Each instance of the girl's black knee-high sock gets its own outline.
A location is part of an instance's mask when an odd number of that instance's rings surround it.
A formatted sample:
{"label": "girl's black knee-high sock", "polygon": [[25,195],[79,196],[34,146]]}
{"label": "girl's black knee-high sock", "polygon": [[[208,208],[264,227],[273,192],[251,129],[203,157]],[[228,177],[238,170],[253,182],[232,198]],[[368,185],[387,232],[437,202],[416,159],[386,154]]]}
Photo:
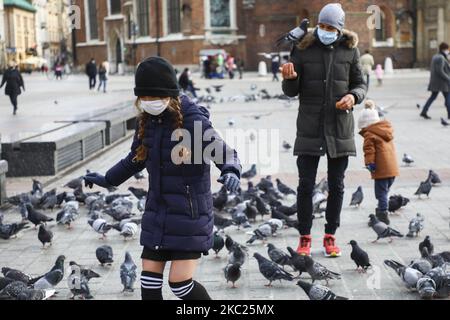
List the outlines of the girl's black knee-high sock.
{"label": "girl's black knee-high sock", "polygon": [[206,290],[201,284],[191,279],[180,282],[169,282],[169,285],[173,293],[179,298],[183,300],[211,300],[211,299]]}
{"label": "girl's black knee-high sock", "polygon": [[141,276],[141,294],[142,300],[163,300],[162,294],[163,276],[162,274],[151,272],[146,271],[142,271]]}

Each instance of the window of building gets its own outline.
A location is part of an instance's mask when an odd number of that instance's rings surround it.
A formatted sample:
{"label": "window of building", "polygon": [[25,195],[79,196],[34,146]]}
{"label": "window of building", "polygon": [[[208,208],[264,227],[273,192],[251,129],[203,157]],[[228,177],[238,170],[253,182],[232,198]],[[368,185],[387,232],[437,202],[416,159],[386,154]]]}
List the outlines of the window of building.
{"label": "window of building", "polygon": [[149,0],[137,0],[137,7],[138,33],[141,37],[144,36],[148,36],[149,34]]}
{"label": "window of building", "polygon": [[167,22],[168,30],[167,30],[169,34],[174,33],[180,33],[181,31],[181,9],[180,0],[167,0],[167,18],[168,16]]}
{"label": "window of building", "polygon": [[376,41],[386,41],[386,16],[384,12],[380,10],[379,23],[376,27],[375,32],[375,37]]}
{"label": "window of building", "polygon": [[120,14],[121,12],[121,0],[110,0],[110,14],[112,15],[116,14]]}
{"label": "window of building", "polygon": [[89,38],[90,40],[97,39],[98,39],[98,28],[97,15],[97,11],[96,0],[87,0],[87,7],[88,19],[87,24],[88,22]]}
{"label": "window of building", "polygon": [[215,28],[227,28],[231,27],[230,10],[230,0],[210,0],[210,21],[211,27]]}

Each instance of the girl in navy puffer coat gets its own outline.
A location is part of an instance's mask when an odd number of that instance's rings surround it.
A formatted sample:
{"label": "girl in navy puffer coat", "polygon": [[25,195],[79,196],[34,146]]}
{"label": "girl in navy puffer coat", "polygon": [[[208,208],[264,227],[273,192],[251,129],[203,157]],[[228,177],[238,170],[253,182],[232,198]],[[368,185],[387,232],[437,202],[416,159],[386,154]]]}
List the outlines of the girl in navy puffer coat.
{"label": "girl in navy puffer coat", "polygon": [[196,104],[186,96],[180,96],[175,72],[169,62],[159,57],[152,57],[141,62],[136,73],[136,86],[134,90],[137,97],[136,105],[141,112],[138,119],[138,125],[131,148],[131,152],[107,172],[105,176],[93,172],[84,177],[88,186],[95,184],[105,187],[119,185],[141,170],[147,169],[149,176],[149,191],[142,221],[141,246],[143,244],[141,285],[142,299],[147,300],[162,299],[163,270],[167,261],[172,261],[169,276],[169,285],[176,296],[184,300],[211,299],[204,287],[192,279],[198,260],[202,253],[206,254],[213,244],[213,222],[210,171],[209,160],[213,160],[222,174],[218,181],[224,184],[228,190],[233,192],[238,189],[241,170],[241,166],[235,151],[228,147],[212,127],[207,109]]}

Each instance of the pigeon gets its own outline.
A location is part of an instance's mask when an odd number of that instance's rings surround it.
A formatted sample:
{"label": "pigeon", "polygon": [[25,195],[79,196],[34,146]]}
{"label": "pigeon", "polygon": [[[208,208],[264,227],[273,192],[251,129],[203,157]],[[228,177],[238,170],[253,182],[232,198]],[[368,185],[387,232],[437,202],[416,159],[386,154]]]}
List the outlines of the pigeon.
{"label": "pigeon", "polygon": [[258,261],[259,269],[260,273],[270,282],[265,286],[271,287],[272,282],[278,280],[282,280],[291,281],[295,278],[291,274],[282,269],[279,265],[267,259],[258,253],[254,253],[253,257]]}
{"label": "pigeon", "polygon": [[233,221],[230,219],[224,218],[219,215],[216,212],[214,215],[214,225],[220,230],[222,230],[232,225],[233,225]]}
{"label": "pigeon", "polygon": [[42,198],[41,197],[41,202],[42,202],[40,206],[43,210],[49,209],[53,210],[56,205],[58,201],[56,194],[56,189],[52,189],[52,190],[44,194]]}
{"label": "pigeon", "polygon": [[430,236],[427,235],[423,241],[419,243],[419,252],[422,253],[422,250],[425,246],[427,249],[429,254],[433,254],[434,252],[434,246],[431,242]]}
{"label": "pigeon", "polygon": [[126,251],[125,256],[125,260],[122,264],[120,268],[120,274],[121,282],[124,288],[123,287],[123,292],[134,292],[134,288],[133,287],[137,277],[137,267],[132,258],[130,253]]}
{"label": "pigeon", "polygon": [[217,195],[213,196],[213,207],[219,210],[219,211],[223,210],[228,200],[228,195],[227,190],[225,186],[222,186]]}
{"label": "pigeon", "polygon": [[110,265],[114,262],[113,257],[113,248],[107,245],[104,245],[99,247],[96,250],[96,257],[102,266],[106,265],[104,264]]}
{"label": "pigeon", "polygon": [[62,270],[52,270],[54,271],[50,271],[34,283],[33,288],[33,289],[38,290],[43,290],[52,289],[56,287],[61,281],[62,280],[64,275],[61,271]]}
{"label": "pigeon", "polygon": [[[66,258],[63,254],[57,257],[57,258],[54,265],[49,272],[48,272],[43,275],[29,280],[28,284],[36,287],[36,283],[37,283],[43,278],[48,277],[47,281],[51,281],[48,283],[54,283],[58,284],[63,279],[64,275],[64,262]],[[43,286],[47,285],[45,281],[44,280],[37,286]],[[54,284],[53,287],[55,286]]]}
{"label": "pigeon", "polygon": [[292,189],[286,185],[282,183],[280,179],[277,178],[276,180],[277,184],[277,187],[280,192],[286,195],[287,195],[291,194],[296,195],[296,192]]}
{"label": "pigeon", "polygon": [[242,266],[245,262],[246,254],[246,252],[238,245],[235,246],[234,245],[230,251],[228,258],[228,264],[238,265]]}
{"label": "pigeon", "polygon": [[252,164],[250,169],[249,170],[242,173],[241,176],[242,178],[247,179],[251,179],[256,176],[257,172],[256,168],[256,164]]}
{"label": "pigeon", "polygon": [[282,205],[277,207],[276,209],[277,211],[282,213],[287,216],[291,216],[297,213],[297,203],[292,204],[294,205],[288,206]]}
{"label": "pigeon", "polygon": [[225,278],[227,281],[227,285],[228,283],[228,282],[232,282],[232,288],[236,288],[236,287],[235,283],[238,281],[241,276],[241,272],[240,267],[242,266],[238,264],[229,264],[223,269]]}
{"label": "pigeon", "polygon": [[331,279],[339,279],[341,278],[340,274],[329,270],[325,267],[319,263],[315,261],[310,257],[305,255],[304,258],[305,258],[305,262],[306,270],[311,277],[313,283],[317,280],[325,280],[328,286],[328,281]]}
{"label": "pigeon", "polygon": [[433,266],[429,260],[422,258],[418,259],[412,260],[408,266],[419,271],[423,274],[425,274],[433,268]]}
{"label": "pigeon", "polygon": [[52,244],[53,234],[54,233],[49,230],[42,224],[41,224],[39,228],[38,234],[38,238],[41,243],[42,243],[43,247],[44,248],[45,248],[45,244],[48,243],[49,243],[51,247]]}
{"label": "pigeon", "polygon": [[80,176],[80,177],[70,180],[68,183],[63,186],[64,187],[66,187],[75,190],[75,189],[79,189],[83,187],[84,176]]}
{"label": "pigeon", "polygon": [[417,283],[418,281],[423,275],[421,272],[413,268],[405,266],[400,263],[393,260],[385,260],[384,263],[386,265],[393,269],[399,276],[408,289],[416,288]]}
{"label": "pigeon", "polygon": [[441,116],[441,122],[442,126],[446,127],[450,125],[450,123],[443,118]]}
{"label": "pigeon", "polygon": [[145,189],[139,188],[129,187],[128,189],[137,199],[141,199],[145,197],[147,197],[148,191],[144,190]]}
{"label": "pigeon", "polygon": [[424,217],[419,213],[417,213],[416,217],[412,219],[409,223],[409,231],[406,236],[409,237],[418,237],[420,233],[420,231],[422,231],[424,227]]}
{"label": "pigeon", "polygon": [[30,276],[23,273],[22,271],[6,267],[2,267],[2,269],[1,271],[4,276],[4,277],[18,281],[22,282],[28,285],[29,281],[30,283],[31,278]]}
{"label": "pigeon", "polygon": [[300,42],[307,33],[308,32],[309,20],[307,19],[303,19],[300,24],[300,25],[290,31],[282,36],[276,41],[276,45],[279,47],[284,44],[290,43],[293,47],[294,46]]}
{"label": "pigeon", "polygon": [[335,294],[328,288],[324,286],[317,284],[311,284],[307,282],[300,280],[296,284],[301,287],[305,292],[311,301],[312,300],[348,300],[348,298],[342,297]]}
{"label": "pigeon", "polygon": [[108,223],[107,222],[107,221],[101,218],[99,218],[95,220],[88,220],[88,224],[98,233],[102,235],[103,236],[99,239],[104,239],[106,238],[106,234],[112,227],[112,225]]}
{"label": "pigeon", "polygon": [[31,204],[27,204],[26,207],[27,207],[28,215],[28,220],[36,226],[42,224],[40,223],[44,223],[45,225],[46,222],[53,221],[54,219],[47,216],[42,213],[39,212],[34,209]]}
{"label": "pigeon", "polygon": [[270,243],[266,246],[268,246],[268,255],[271,260],[277,264],[282,266],[283,268],[287,265],[292,266],[291,263],[291,257],[286,253],[282,250],[275,247],[273,244]]}
{"label": "pigeon", "polygon": [[229,235],[224,236],[226,237],[225,242],[225,246],[230,253],[234,247],[238,247],[241,249],[245,251],[248,251],[248,249],[247,247],[243,245],[238,243],[232,239]]}
{"label": "pigeon", "polygon": [[272,206],[271,209],[271,217],[277,219],[281,220],[286,222],[288,226],[294,226],[296,221],[298,222],[298,220],[293,221],[292,218],[291,218],[282,212],[278,210],[279,209]]}
{"label": "pigeon", "polygon": [[0,300],[46,300],[55,294],[56,291],[54,289],[48,290],[38,290],[30,289],[22,282],[18,281],[14,281],[6,286],[0,293]]}
{"label": "pigeon", "polygon": [[229,118],[228,120],[228,124],[230,127],[234,126],[235,122],[236,121],[232,118]]}
{"label": "pigeon", "polygon": [[258,212],[257,208],[250,203],[251,202],[246,202],[246,208],[244,211],[245,215],[247,216],[248,220],[256,221],[256,217],[258,213]]}
{"label": "pigeon", "polygon": [[371,267],[370,260],[368,254],[364,250],[360,248],[358,244],[355,240],[351,240],[349,243],[352,247],[352,251],[350,256],[351,258],[355,263],[357,267],[357,271],[360,272],[366,272],[369,267]]}
{"label": "pigeon", "polygon": [[427,247],[423,247],[421,253],[421,257],[429,261],[433,266],[433,268],[438,267],[440,267],[445,264],[450,262],[450,252],[446,251],[436,254],[433,255],[429,253]]}
{"label": "pigeon", "polygon": [[218,232],[214,232],[213,248],[212,246],[212,248],[216,255],[216,256],[214,257],[219,258],[218,253],[222,250],[225,245],[225,242],[222,236],[219,235]]}
{"label": "pigeon", "polygon": [[434,268],[426,273],[424,277],[431,278],[434,282],[436,291],[434,296],[438,298],[448,298],[450,295],[450,272],[448,268],[449,266],[448,264],[444,267],[440,267]]}
{"label": "pigeon", "polygon": [[299,276],[300,275],[304,272],[307,272],[305,260],[304,256],[299,254],[290,247],[287,247],[287,249],[291,257],[290,260],[291,265],[295,271],[299,272]]}
{"label": "pigeon", "polygon": [[214,88],[216,92],[221,92],[221,89],[225,86],[223,85],[211,85],[213,86],[210,86]]}
{"label": "pigeon", "polygon": [[364,197],[363,193],[362,188],[361,186],[358,186],[357,190],[352,194],[351,203],[350,201],[350,206],[357,206],[359,207],[362,202]]}
{"label": "pigeon", "polygon": [[43,191],[43,185],[40,181],[33,179],[31,180],[33,181],[31,194],[33,195],[37,194],[41,194],[41,196],[44,192]]}
{"label": "pigeon", "polygon": [[398,231],[390,227],[384,223],[378,220],[375,215],[371,214],[372,215],[369,215],[370,222],[369,223],[371,228],[375,231],[377,235],[377,239],[373,241],[373,243],[377,242],[380,239],[385,238],[389,238],[389,242],[392,242],[392,237],[403,237],[403,235]]}
{"label": "pigeon", "polygon": [[398,210],[403,207],[407,205],[410,201],[409,199],[404,197],[400,195],[393,195],[389,197],[388,207],[388,211],[392,213],[396,212]]}
{"label": "pigeon", "polygon": [[8,285],[13,282],[16,281],[10,278],[0,277],[0,292]]}
{"label": "pigeon", "polygon": [[135,174],[134,173],[134,178],[138,181],[145,179],[145,176],[143,172],[141,171],[139,172]]}
{"label": "pigeon", "polygon": [[258,211],[261,216],[262,220],[264,217],[264,215],[268,215],[269,213],[269,211],[264,202],[258,195],[254,196],[254,200],[256,205],[256,207]]}
{"label": "pigeon", "polygon": [[251,244],[256,240],[262,240],[264,244],[265,240],[266,242],[267,237],[271,236],[274,232],[275,231],[273,226],[267,223],[265,223],[258,226],[254,231],[253,229],[253,234],[251,238],[245,243],[250,244]]}
{"label": "pigeon", "polygon": [[270,188],[273,188],[274,186],[272,180],[271,182],[271,177],[270,175],[263,178],[262,177],[260,181],[256,186],[257,188],[265,192]]}
{"label": "pigeon", "polygon": [[414,161],[412,157],[405,153],[403,156],[402,160],[405,165],[408,166],[413,163],[414,163]]}
{"label": "pigeon", "polygon": [[282,146],[285,151],[288,152],[292,147],[287,141],[283,141]]}
{"label": "pigeon", "polygon": [[88,281],[93,278],[100,278],[100,275],[91,269],[86,266],[80,265],[74,261],[70,261],[69,264],[72,270],[76,270],[78,274],[79,274],[85,277]]}
{"label": "pigeon", "polygon": [[421,299],[428,300],[433,299],[433,298],[436,294],[436,285],[435,281],[431,278],[427,276],[426,276],[419,278],[416,285],[416,289]]}
{"label": "pigeon", "polygon": [[421,182],[419,187],[415,193],[415,195],[418,195],[419,199],[422,194],[428,195],[427,196],[428,198],[432,188],[431,177],[428,177],[425,181]]}
{"label": "pigeon", "polygon": [[120,232],[120,235],[124,237],[124,240],[127,240],[129,238],[134,238],[134,237],[137,233],[139,228],[137,224],[133,222],[125,220],[123,220],[123,221],[119,223],[112,226],[114,229]]}
{"label": "pigeon", "polygon": [[442,182],[438,174],[432,170],[429,170],[429,176],[427,176],[431,179],[430,180],[433,185],[442,183]]}
{"label": "pigeon", "polygon": [[71,229],[71,223],[75,221],[75,220],[78,216],[78,212],[76,208],[74,206],[66,204],[64,208],[59,212],[57,213],[56,220],[58,224],[62,224],[67,226],[68,229]]}
{"label": "pigeon", "polygon": [[73,299],[78,296],[79,296],[83,299],[91,299],[95,298],[91,295],[89,285],[88,286],[89,279],[84,276],[78,272],[77,273],[77,269],[72,269],[71,273],[68,278],[67,280],[68,284],[68,286],[73,296],[69,299]]}
{"label": "pigeon", "polygon": [[7,240],[14,236],[16,237],[18,233],[22,230],[29,228],[29,227],[27,222],[19,222],[21,223],[1,224],[0,222],[0,238],[6,240]]}
{"label": "pigeon", "polygon": [[146,200],[147,200],[145,196],[144,198],[138,200],[137,204],[137,208],[139,211],[139,212],[143,213],[145,212]]}
{"label": "pigeon", "polygon": [[67,192],[63,191],[65,192],[60,193],[56,195],[57,200],[56,205],[60,207],[61,207],[62,204],[65,200],[67,196]]}
{"label": "pigeon", "polygon": [[239,230],[241,226],[244,228],[250,228],[251,226],[249,222],[247,217],[243,211],[245,209],[241,208],[236,208],[236,209],[232,214],[232,218],[233,224],[237,225]]}

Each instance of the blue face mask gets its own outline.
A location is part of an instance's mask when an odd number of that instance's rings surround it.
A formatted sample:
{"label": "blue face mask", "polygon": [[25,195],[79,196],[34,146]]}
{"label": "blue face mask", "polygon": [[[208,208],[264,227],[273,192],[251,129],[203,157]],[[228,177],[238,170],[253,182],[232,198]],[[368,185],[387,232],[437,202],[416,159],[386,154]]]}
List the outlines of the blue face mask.
{"label": "blue face mask", "polygon": [[320,28],[319,27],[317,33],[320,41],[325,45],[329,45],[335,42],[338,38],[338,33],[334,32],[327,31],[323,30]]}

